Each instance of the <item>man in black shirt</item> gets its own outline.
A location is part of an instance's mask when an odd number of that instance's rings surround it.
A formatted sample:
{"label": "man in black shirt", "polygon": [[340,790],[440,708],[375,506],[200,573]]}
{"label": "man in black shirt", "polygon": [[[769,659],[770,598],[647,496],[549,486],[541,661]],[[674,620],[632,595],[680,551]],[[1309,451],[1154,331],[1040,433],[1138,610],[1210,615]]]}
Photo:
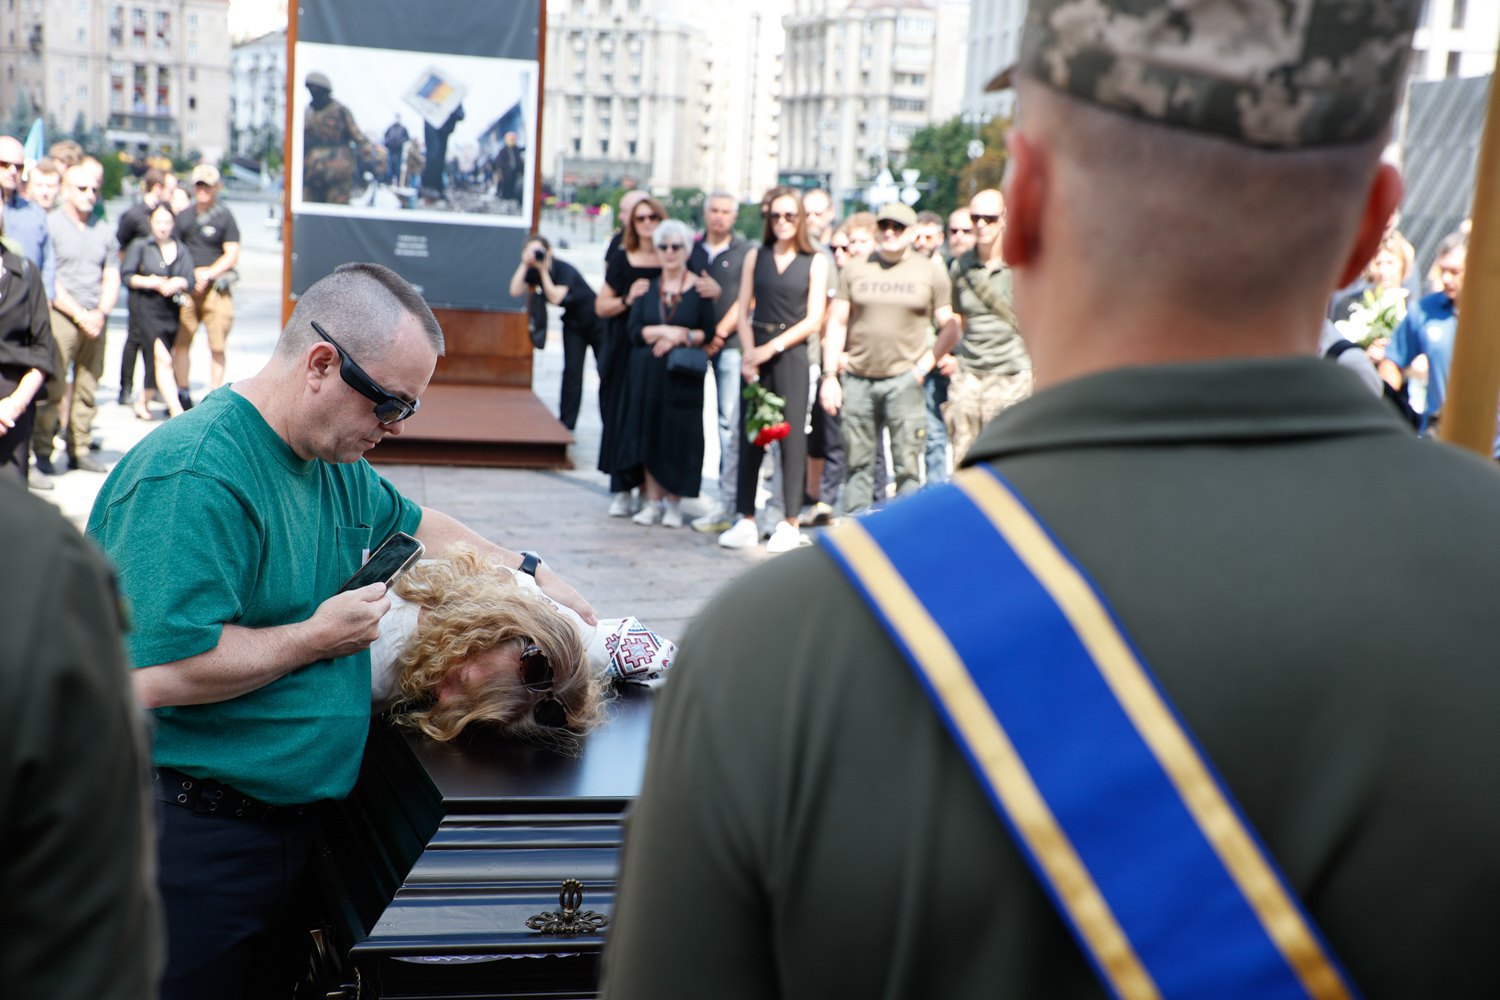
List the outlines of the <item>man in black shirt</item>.
{"label": "man in black shirt", "polygon": [[178,216],[175,236],[186,244],[195,264],[195,280],[192,292],[182,307],[181,324],[173,350],[174,368],[180,399],[185,409],[193,406],[188,390],[189,362],[192,340],[200,324],[207,327],[211,357],[211,387],[218,388],[225,380],[225,346],[234,316],[232,285],[237,278],[236,266],[239,257],[240,235],[233,214],[216,200],[222,185],[218,170],[210,164],[198,164],[191,175],[195,204]]}
{"label": "man in black shirt", "polygon": [[553,257],[550,241],[536,234],[523,246],[521,259],[510,283],[510,294],[527,298],[533,345],[539,349],[544,345],[547,322],[547,304],[563,307],[562,327],[564,351],[564,366],[558,417],[570,431],[574,429],[581,403],[585,352],[592,348],[597,371],[602,335],[594,308],[595,294],[575,267]]}

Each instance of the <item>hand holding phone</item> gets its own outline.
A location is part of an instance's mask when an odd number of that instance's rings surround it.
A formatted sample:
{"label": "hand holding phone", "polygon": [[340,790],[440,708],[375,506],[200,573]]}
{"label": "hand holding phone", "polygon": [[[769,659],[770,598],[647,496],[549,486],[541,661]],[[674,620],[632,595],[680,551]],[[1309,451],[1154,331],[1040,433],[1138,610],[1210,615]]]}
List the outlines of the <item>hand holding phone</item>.
{"label": "hand holding phone", "polygon": [[360,589],[378,582],[389,585],[419,560],[425,550],[424,545],[414,537],[403,532],[394,532],[374,550],[366,562],[339,589],[339,593]]}

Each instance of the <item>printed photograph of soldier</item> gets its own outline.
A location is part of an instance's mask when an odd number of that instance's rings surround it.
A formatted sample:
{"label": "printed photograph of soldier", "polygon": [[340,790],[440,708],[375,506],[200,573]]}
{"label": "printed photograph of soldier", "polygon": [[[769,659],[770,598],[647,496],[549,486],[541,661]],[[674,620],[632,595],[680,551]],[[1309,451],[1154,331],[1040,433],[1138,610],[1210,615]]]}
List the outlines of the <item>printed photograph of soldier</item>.
{"label": "printed photograph of soldier", "polygon": [[523,226],[530,219],[529,146],[536,119],[537,95],[533,63],[519,61],[299,42],[295,59],[307,71],[301,80],[308,97],[294,108],[292,161],[302,177],[293,194],[294,211],[403,218],[430,213],[437,221],[458,214],[492,220],[493,224]]}

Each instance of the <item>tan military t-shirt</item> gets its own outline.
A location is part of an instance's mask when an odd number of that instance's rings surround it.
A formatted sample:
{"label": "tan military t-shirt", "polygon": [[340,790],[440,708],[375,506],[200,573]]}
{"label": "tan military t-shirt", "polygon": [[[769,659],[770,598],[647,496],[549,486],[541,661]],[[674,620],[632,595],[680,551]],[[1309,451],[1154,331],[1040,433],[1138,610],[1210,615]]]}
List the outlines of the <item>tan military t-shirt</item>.
{"label": "tan military t-shirt", "polygon": [[867,259],[850,262],[841,273],[836,297],[851,303],[846,346],[851,373],[870,378],[885,378],[908,372],[930,345],[934,311],[951,303],[951,282],[941,263],[910,250],[896,264],[888,263],[875,251]]}

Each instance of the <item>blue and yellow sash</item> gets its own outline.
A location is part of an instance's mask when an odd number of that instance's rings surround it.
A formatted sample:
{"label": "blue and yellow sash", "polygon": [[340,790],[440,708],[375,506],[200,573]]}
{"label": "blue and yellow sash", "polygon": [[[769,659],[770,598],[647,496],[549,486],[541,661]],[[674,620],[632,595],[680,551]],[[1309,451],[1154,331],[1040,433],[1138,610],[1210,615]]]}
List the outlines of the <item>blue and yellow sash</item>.
{"label": "blue and yellow sash", "polygon": [[1352,998],[1353,991],[1308,917],[1089,581],[998,475],[977,467],[873,517],[825,533],[821,541],[864,596],[912,665],[999,811],[1106,985],[1120,998]]}

